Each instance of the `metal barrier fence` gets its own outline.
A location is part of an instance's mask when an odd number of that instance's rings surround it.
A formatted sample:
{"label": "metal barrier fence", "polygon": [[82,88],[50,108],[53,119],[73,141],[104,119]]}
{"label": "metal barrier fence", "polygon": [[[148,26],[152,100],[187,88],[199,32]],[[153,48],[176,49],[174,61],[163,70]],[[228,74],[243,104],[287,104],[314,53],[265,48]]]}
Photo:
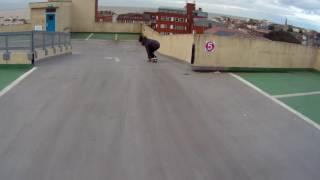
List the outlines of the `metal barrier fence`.
{"label": "metal barrier fence", "polygon": [[34,57],[36,54],[36,49],[40,49],[44,50],[47,55],[48,51],[47,48],[52,48],[55,52],[57,46],[61,52],[63,47],[68,48],[66,47],[71,46],[71,42],[70,33],[58,32],[33,31],[28,32],[16,32],[0,33],[0,51],[4,51],[3,55],[3,59],[8,60],[10,59],[10,55],[12,51],[28,51],[28,55],[30,60],[34,63]]}

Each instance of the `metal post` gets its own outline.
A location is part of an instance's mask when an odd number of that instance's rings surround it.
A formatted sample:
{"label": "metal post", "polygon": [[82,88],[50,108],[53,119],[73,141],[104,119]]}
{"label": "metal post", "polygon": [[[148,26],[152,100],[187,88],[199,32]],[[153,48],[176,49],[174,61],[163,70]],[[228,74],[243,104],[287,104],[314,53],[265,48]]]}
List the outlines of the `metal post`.
{"label": "metal post", "polygon": [[45,32],[42,32],[42,36],[43,36],[42,40],[42,44],[43,50],[46,50],[45,45],[46,47],[46,36]]}
{"label": "metal post", "polygon": [[34,41],[34,31],[32,31],[31,34],[31,44],[29,58],[31,61],[32,65],[34,65],[35,58],[35,54]]}
{"label": "metal post", "polygon": [[9,45],[8,38],[9,35],[5,35],[5,53],[3,54],[3,58],[5,61],[9,61],[10,59]]}
{"label": "metal post", "polygon": [[67,38],[65,33],[64,36],[64,42],[65,50],[68,50],[67,43]]}
{"label": "metal post", "polygon": [[9,50],[8,43],[9,45],[8,40],[8,35],[5,35],[5,49],[7,54],[9,51]]}
{"label": "metal post", "polygon": [[51,47],[54,48],[54,40],[55,36],[53,32],[51,35]]}
{"label": "metal post", "polygon": [[70,50],[72,50],[71,38],[71,34],[69,33],[67,33],[67,34],[69,45]]}
{"label": "metal post", "polygon": [[48,51],[46,47],[46,40],[47,42],[46,36],[46,32],[43,31],[42,34],[42,43],[43,49],[45,53],[45,57],[46,56],[48,55]]}
{"label": "metal post", "polygon": [[56,53],[55,44],[55,33],[52,33],[51,36],[52,40],[51,38],[52,42],[51,40],[53,52],[55,54]]}
{"label": "metal post", "polygon": [[61,41],[61,33],[58,33],[58,44],[60,51],[61,52],[62,52]]}

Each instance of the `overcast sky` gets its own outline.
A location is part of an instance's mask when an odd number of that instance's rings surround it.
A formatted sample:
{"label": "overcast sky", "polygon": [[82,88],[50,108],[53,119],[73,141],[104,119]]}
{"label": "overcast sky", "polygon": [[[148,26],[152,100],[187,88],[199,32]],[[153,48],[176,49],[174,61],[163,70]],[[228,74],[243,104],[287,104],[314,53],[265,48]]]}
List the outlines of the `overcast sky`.
{"label": "overcast sky", "polygon": [[[202,8],[206,11],[210,12],[227,14],[239,16],[270,20],[279,23],[283,23],[287,17],[289,24],[300,26],[313,29],[320,31],[320,0],[197,0],[197,6]],[[100,0],[100,5],[123,6],[136,6],[151,7],[155,8],[161,6],[183,7],[185,3],[185,0]],[[0,9],[15,8],[20,8],[27,7],[27,3],[31,1],[40,1],[38,0],[0,0]]]}

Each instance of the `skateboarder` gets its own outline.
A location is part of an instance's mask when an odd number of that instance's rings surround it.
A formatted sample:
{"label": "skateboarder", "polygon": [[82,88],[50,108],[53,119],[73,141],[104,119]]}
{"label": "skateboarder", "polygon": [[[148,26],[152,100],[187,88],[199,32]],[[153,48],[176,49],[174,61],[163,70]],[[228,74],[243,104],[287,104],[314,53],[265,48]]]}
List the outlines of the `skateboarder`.
{"label": "skateboarder", "polygon": [[157,62],[157,58],[154,54],[154,52],[158,50],[160,47],[160,43],[158,41],[151,39],[146,38],[148,37],[140,37],[139,39],[143,46],[145,46],[148,56],[149,62]]}

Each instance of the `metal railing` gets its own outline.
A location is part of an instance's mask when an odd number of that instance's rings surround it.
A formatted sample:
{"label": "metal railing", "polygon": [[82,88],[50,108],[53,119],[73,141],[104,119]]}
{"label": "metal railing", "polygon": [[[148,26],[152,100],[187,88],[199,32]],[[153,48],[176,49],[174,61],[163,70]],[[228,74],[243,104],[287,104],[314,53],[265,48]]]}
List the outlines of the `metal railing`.
{"label": "metal railing", "polygon": [[4,51],[3,56],[3,60],[10,60],[10,55],[12,51],[27,51],[30,60],[34,63],[34,58],[36,55],[36,49],[40,49],[44,50],[46,55],[48,52],[47,48],[53,48],[55,54],[57,49],[62,51],[63,47],[67,48],[71,46],[71,42],[70,33],[58,32],[33,31],[28,32],[16,32],[0,33],[0,51]]}

